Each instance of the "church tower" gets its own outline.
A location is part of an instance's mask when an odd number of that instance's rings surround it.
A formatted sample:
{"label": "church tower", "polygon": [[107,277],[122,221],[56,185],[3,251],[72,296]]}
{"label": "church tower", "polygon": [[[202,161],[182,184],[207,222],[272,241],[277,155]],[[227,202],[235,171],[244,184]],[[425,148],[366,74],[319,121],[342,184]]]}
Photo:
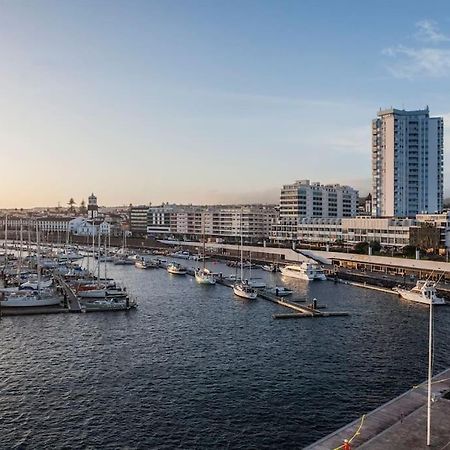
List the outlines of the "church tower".
{"label": "church tower", "polygon": [[88,214],[88,219],[96,219],[98,215],[98,209],[97,198],[93,193],[89,196],[88,201],[88,208],[87,206]]}

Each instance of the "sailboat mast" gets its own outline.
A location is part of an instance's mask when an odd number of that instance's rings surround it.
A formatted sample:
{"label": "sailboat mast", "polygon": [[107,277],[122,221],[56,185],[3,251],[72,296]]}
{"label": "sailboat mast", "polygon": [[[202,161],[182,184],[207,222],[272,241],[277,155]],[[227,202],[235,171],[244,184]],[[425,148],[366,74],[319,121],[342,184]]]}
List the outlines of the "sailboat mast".
{"label": "sailboat mast", "polygon": [[94,264],[95,254],[95,227],[94,220],[92,220],[92,229],[91,227],[92,233],[92,261],[93,269],[92,274],[95,280],[95,268]]}
{"label": "sailboat mast", "polygon": [[4,242],[5,254],[5,267],[7,267],[8,261],[8,215],[6,215],[5,218],[5,238]]}
{"label": "sailboat mast", "polygon": [[432,375],[432,365],[433,357],[432,353],[433,343],[433,300],[430,296],[429,327],[429,338],[428,361],[428,385],[427,408],[427,446],[431,446],[431,397]]}
{"label": "sailboat mast", "polygon": [[108,233],[107,237],[105,234],[104,247],[104,265],[105,281],[106,283],[107,277],[107,260],[109,251],[108,246],[108,241],[110,237],[110,230],[108,227]]}
{"label": "sailboat mast", "polygon": [[240,273],[241,282],[243,282],[243,230],[242,219],[243,217],[242,210],[241,208],[240,221],[240,245],[241,249],[240,253],[241,261],[241,271],[240,269],[241,275]]}
{"label": "sailboat mast", "polygon": [[99,224],[98,231],[98,255],[97,274],[97,282],[99,286],[100,284],[100,274],[101,260],[100,247],[101,243],[100,230],[100,226]]}
{"label": "sailboat mast", "polygon": [[22,256],[23,238],[23,222],[21,218],[20,223],[20,243],[19,256],[18,273],[19,278],[21,273],[22,267]]}
{"label": "sailboat mast", "polygon": [[41,273],[40,252],[40,239],[38,221],[36,221],[36,247],[37,268],[38,284],[37,282],[38,293],[38,297],[40,297],[41,283]]}

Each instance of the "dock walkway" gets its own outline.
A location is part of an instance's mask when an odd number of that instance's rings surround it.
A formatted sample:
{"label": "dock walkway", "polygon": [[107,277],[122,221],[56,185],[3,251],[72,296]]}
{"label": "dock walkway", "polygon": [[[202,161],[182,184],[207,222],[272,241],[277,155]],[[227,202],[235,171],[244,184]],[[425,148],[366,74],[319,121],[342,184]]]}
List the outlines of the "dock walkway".
{"label": "dock walkway", "polygon": [[432,447],[426,447],[426,425],[427,381],[421,384],[376,409],[365,416],[356,420],[307,447],[305,450],[328,450],[340,448],[345,438],[350,440],[352,449],[359,448],[366,450],[377,450],[394,449],[399,450],[422,449],[437,449],[450,448],[450,398],[446,398],[450,390],[450,368],[433,377],[432,394],[434,400],[432,407]]}
{"label": "dock walkway", "polygon": [[[257,289],[258,297],[294,311],[295,311],[295,314],[275,314],[272,316],[276,319],[302,318],[313,317],[323,317],[346,316],[350,315],[346,312],[324,312],[309,306],[301,306],[276,296],[261,289]],[[222,277],[216,278],[216,283],[231,288],[233,287],[234,282]],[[195,270],[189,268],[186,273],[191,276],[195,276]],[[162,267],[168,267],[165,263]]]}
{"label": "dock walkway", "polygon": [[70,312],[78,313],[82,311],[80,303],[77,297],[72,290],[61,276],[57,274],[54,275],[55,280],[60,287],[63,291],[64,296],[67,301],[68,308]]}

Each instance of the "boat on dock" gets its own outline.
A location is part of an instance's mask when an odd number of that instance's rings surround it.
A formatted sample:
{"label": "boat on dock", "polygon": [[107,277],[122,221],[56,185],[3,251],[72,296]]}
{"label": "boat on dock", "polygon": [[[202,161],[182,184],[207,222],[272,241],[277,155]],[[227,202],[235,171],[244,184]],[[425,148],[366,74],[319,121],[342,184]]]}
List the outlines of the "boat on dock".
{"label": "boat on dock", "polygon": [[277,266],[273,264],[266,264],[261,266],[261,269],[268,272],[277,272],[278,270]]}
{"label": "boat on dock", "polygon": [[274,295],[277,297],[285,297],[289,296],[293,294],[293,290],[291,290],[282,286],[275,286],[268,289],[267,290],[270,294]]}
{"label": "boat on dock", "polygon": [[408,300],[418,303],[429,305],[431,304],[436,305],[442,305],[446,304],[445,300],[437,296],[436,289],[436,283],[430,281],[420,280],[416,282],[416,286],[409,290],[398,287],[392,289],[401,297]]}
{"label": "boat on dock", "polygon": [[159,266],[157,264],[152,261],[148,261],[144,259],[140,259],[135,261],[135,267],[141,269],[151,269],[156,268]]}
{"label": "boat on dock", "polygon": [[174,263],[170,263],[167,267],[167,272],[178,275],[186,275],[187,273],[187,268],[178,263],[172,262]]}
{"label": "boat on dock", "polygon": [[0,305],[2,308],[9,307],[32,307],[45,306],[60,305],[61,299],[52,291],[43,291],[39,293],[32,291],[16,291],[18,292],[13,292],[5,296],[4,300],[0,301]]}
{"label": "boat on dock", "polygon": [[314,281],[312,280],[324,281],[326,280],[326,276],[324,271],[322,267],[315,263],[308,261],[310,262],[304,262],[300,264],[291,264],[281,268],[280,270],[283,276],[288,277],[300,279],[307,281]]}
{"label": "boat on dock", "polygon": [[234,284],[233,287],[233,291],[236,296],[247,299],[252,299],[252,300],[257,298],[257,293],[256,289],[255,289],[249,285],[244,281],[243,282],[239,282]]}
{"label": "boat on dock", "polygon": [[252,300],[257,298],[257,290],[248,283],[244,278],[244,272],[243,249],[243,244],[242,221],[242,210],[241,213],[241,225],[240,248],[240,281],[233,284],[233,291],[235,295],[241,298]]}
{"label": "boat on dock", "polygon": [[212,285],[216,284],[216,279],[213,273],[206,268],[199,268],[195,270],[195,277],[196,281],[200,284]]}

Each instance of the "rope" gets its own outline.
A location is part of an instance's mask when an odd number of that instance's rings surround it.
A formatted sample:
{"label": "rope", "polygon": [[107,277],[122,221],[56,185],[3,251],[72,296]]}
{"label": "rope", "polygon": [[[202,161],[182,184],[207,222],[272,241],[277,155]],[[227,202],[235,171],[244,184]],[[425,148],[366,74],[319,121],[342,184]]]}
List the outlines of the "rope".
{"label": "rope", "polygon": [[[450,378],[446,378],[441,380],[435,381],[433,381],[432,384],[435,384],[444,382],[450,380]],[[418,385],[414,385],[413,388],[414,389],[418,388],[422,385],[420,384]]]}
{"label": "rope", "polygon": [[[360,434],[360,431],[363,425],[366,415],[364,415],[361,417],[361,421],[359,426],[353,435],[349,440],[348,438],[348,443],[350,443],[354,440],[356,436]],[[337,447],[334,449],[332,450],[338,450],[343,449],[344,445],[343,443],[341,446]]]}

